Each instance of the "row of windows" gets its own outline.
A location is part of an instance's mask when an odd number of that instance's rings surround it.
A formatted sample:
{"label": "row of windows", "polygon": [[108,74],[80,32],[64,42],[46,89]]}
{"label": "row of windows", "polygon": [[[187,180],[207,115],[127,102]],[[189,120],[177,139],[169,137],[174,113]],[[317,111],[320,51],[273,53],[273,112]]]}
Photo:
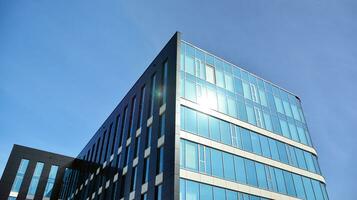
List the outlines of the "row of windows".
{"label": "row of windows", "polygon": [[262,189],[280,193],[299,198],[309,200],[328,200],[325,185],[316,180],[312,179],[270,166],[248,159],[237,156],[191,142],[183,140],[181,140],[180,147],[180,167],[186,169],[224,179],[230,181],[234,181],[241,184],[245,184]]}
{"label": "row of windows", "polygon": [[[29,160],[25,159],[22,159],[20,164],[14,181],[11,190],[10,194],[9,199],[16,199],[17,195],[20,190],[27,168],[28,168]],[[36,193],[40,179],[41,175],[44,176],[42,173],[44,165],[45,164],[41,162],[37,162],[36,165],[34,172],[31,179],[27,194],[26,199],[33,199]],[[58,166],[54,165],[52,165],[49,174],[43,196],[44,197],[50,198],[52,193],[52,191],[57,173],[58,169]]]}
{"label": "row of windows", "polygon": [[[129,168],[130,161],[134,158],[138,157],[140,152],[150,147],[152,143],[153,128],[151,124],[147,126],[147,121],[143,119],[146,113],[149,118],[153,116],[154,112],[154,107],[156,104],[165,105],[167,100],[167,78],[168,64],[166,60],[163,64],[162,78],[160,83],[156,72],[151,77],[151,85],[148,91],[145,85],[141,88],[140,100],[135,96],[132,97],[130,106],[126,105],[121,114],[117,116],[114,126],[111,123],[109,130],[105,130],[103,134],[97,140],[87,152],[86,155],[82,155],[83,159],[91,162],[102,163],[108,159],[109,155],[116,157],[108,161],[108,165],[119,169],[125,167]],[[81,175],[75,176],[76,172],[71,172],[69,179],[70,187],[65,191],[70,191],[63,195],[71,194],[79,184],[72,184],[77,178],[82,183],[89,179],[92,174],[88,172],[81,172]],[[96,176],[89,184],[84,186],[84,190],[80,195],[84,198],[91,196],[89,191],[98,189],[104,181],[100,181],[106,177],[100,176]],[[126,185],[126,174],[115,184],[112,196],[116,194],[116,190],[120,190],[118,198],[124,197],[124,192]],[[156,162],[157,170],[157,175],[163,171],[163,161],[164,151],[162,145],[157,151],[157,158]],[[137,180],[138,172],[138,167],[134,166],[129,180],[131,193],[136,187],[137,183],[141,182]],[[150,156],[144,159],[143,177],[142,184],[148,181],[149,175]],[[166,115],[164,111],[159,117],[160,122],[158,137],[159,138],[165,134]],[[146,136],[144,141],[142,141],[142,134],[136,135],[135,133],[140,128],[146,128]],[[117,148],[123,148],[117,156],[114,150]],[[131,138],[131,143],[127,146],[127,140]],[[148,97],[148,101],[144,100]],[[113,131],[113,137],[111,134]]]}
{"label": "row of windows", "polygon": [[[223,67],[219,63],[214,66],[210,64],[204,64],[205,56],[199,56],[195,58],[193,56],[201,55],[200,50],[196,49],[187,45],[182,46],[190,49],[188,55],[181,55],[182,65],[180,78],[181,90],[181,96],[189,100],[226,114],[230,116],[252,124],[259,127],[276,133],[298,142],[312,146],[308,133],[300,103],[295,97],[275,87],[270,84],[250,75],[246,77],[238,68],[233,66]],[[296,133],[298,128],[304,131],[304,136],[300,137]],[[237,69],[240,73],[231,73]],[[227,67],[227,71],[219,72]],[[207,59],[208,53],[206,56],[206,63]],[[220,86],[225,85],[225,87]]]}
{"label": "row of windows", "polygon": [[189,74],[184,75],[180,75],[181,81],[181,96],[188,100],[198,103],[199,105],[207,107],[256,126],[262,128],[306,145],[312,146],[306,125],[298,121],[287,118],[284,116],[279,114],[277,115],[264,108],[259,105],[250,102],[241,98],[230,95],[217,89],[217,87],[213,87],[209,84],[197,79],[191,79]]}
{"label": "row of windows", "polygon": [[264,198],[239,192],[237,192],[230,190],[217,187],[206,184],[200,183],[193,181],[182,179],[180,179],[180,200],[266,200],[268,199]]}
{"label": "row of windows", "polygon": [[[302,114],[300,102],[296,97],[248,72],[228,63],[221,59],[204,52],[202,50],[198,49],[193,46],[182,41],[181,44],[181,50],[180,54],[181,64],[180,69],[185,72],[215,85],[231,93],[235,93],[259,104],[267,108],[270,108],[298,121],[306,123]],[[274,97],[285,103],[283,104],[275,104],[268,105],[266,93],[274,95]]]}
{"label": "row of windows", "polygon": [[235,125],[222,120],[191,109],[186,107],[181,107],[181,129],[185,131],[229,145],[246,151],[278,161],[315,173],[321,174],[317,159],[317,157],[311,153],[273,139],[260,135],[255,132],[249,130]]}

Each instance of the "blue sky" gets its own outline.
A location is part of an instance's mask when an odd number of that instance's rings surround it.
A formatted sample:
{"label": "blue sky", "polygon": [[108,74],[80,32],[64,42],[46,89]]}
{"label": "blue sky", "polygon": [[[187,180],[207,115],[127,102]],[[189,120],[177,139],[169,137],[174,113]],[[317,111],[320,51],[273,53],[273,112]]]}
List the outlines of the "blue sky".
{"label": "blue sky", "polygon": [[171,36],[177,30],[182,32],[184,39],[285,88],[297,94],[301,97],[312,137],[319,154],[320,165],[327,180],[328,191],[331,199],[354,199],[357,194],[355,187],[357,176],[356,168],[357,136],[354,126],[356,122],[357,48],[357,1],[335,0],[266,1],[262,0],[236,1],[174,1],[122,1],[60,0],[19,1],[4,0],[0,2],[0,175],[3,170],[13,144],[20,144],[73,156],[78,153]]}

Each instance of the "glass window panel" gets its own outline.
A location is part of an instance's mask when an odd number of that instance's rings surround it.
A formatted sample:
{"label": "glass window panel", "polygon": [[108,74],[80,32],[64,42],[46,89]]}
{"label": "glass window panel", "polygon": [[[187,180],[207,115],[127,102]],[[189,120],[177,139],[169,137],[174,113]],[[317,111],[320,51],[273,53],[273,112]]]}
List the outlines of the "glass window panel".
{"label": "glass window panel", "polygon": [[248,118],[248,122],[252,124],[256,125],[255,113],[254,112],[253,107],[247,104],[246,105],[247,114]]}
{"label": "glass window panel", "polygon": [[318,174],[321,174],[321,172],[318,162],[317,157],[314,155],[312,155],[313,160],[315,168]]}
{"label": "glass window panel", "polygon": [[185,144],[185,164],[186,168],[197,171],[198,169],[198,155],[197,144],[196,144],[186,141]]}
{"label": "glass window panel", "polygon": [[257,180],[257,176],[255,167],[255,163],[252,161],[247,159],[243,160],[245,161],[246,170],[247,178],[247,183],[250,185],[254,186],[258,186]]}
{"label": "glass window panel", "polygon": [[50,172],[48,178],[44,193],[44,197],[46,197],[50,198],[52,193],[52,191],[55,181],[56,175],[58,170],[58,166],[53,166],[55,165],[51,166]]}
{"label": "glass window panel", "polygon": [[199,184],[195,182],[186,180],[186,200],[199,200]]}
{"label": "glass window panel", "polygon": [[292,175],[290,172],[284,171],[284,178],[286,183],[287,193],[288,195],[292,196],[296,196],[296,194],[293,180]]}
{"label": "glass window panel", "polygon": [[291,137],[294,141],[298,141],[299,143],[299,139],[297,131],[295,125],[291,123],[287,124],[289,125],[289,129],[291,134]]}
{"label": "glass window panel", "polygon": [[225,194],[225,190],[221,188],[215,187],[213,189],[214,196],[214,200],[225,200],[226,198]]}
{"label": "glass window panel", "polygon": [[271,156],[269,145],[268,138],[264,136],[261,136],[260,134],[260,140],[262,151],[263,156],[266,157],[270,158]]}
{"label": "glass window panel", "polygon": [[211,139],[215,140],[216,141],[220,141],[220,134],[219,123],[218,119],[217,119],[213,117],[209,117],[209,126]]}
{"label": "glass window panel", "polygon": [[272,158],[274,160],[280,160],[279,157],[279,155],[277,145],[275,140],[269,138],[269,144],[271,152]]}
{"label": "glass window panel", "polygon": [[297,167],[298,167],[297,159],[295,153],[295,148],[291,146],[288,146],[289,151],[288,149],[288,151],[289,161],[290,159],[289,163],[294,166]]}
{"label": "glass window panel", "polygon": [[265,112],[264,111],[263,117],[264,115],[264,120],[266,129],[270,131],[273,131],[272,123],[271,121],[270,114],[269,114]]}
{"label": "glass window panel", "polygon": [[232,76],[228,75],[230,74],[225,74],[225,79],[226,89],[232,92],[234,92],[233,80]]}
{"label": "glass window panel", "polygon": [[275,168],[274,170],[275,172],[277,184],[278,192],[281,193],[285,194],[287,193],[286,188],[285,182],[284,180],[283,171],[279,169]]}
{"label": "glass window panel", "polygon": [[280,161],[282,161],[282,162],[287,164],[289,163],[287,154],[285,144],[284,144],[281,142],[277,142],[277,144],[279,155]]}
{"label": "glass window panel", "polygon": [[235,100],[231,97],[227,96],[227,101],[228,111],[228,115],[232,116],[233,117],[237,118],[237,111],[236,104]]}
{"label": "glass window panel", "polygon": [[298,198],[302,199],[306,199],[304,187],[302,181],[301,176],[294,174],[292,174],[295,188],[296,190],[296,194]]}
{"label": "glass window panel", "polygon": [[262,105],[266,107],[268,107],[268,105],[266,97],[264,90],[260,89],[259,90],[259,94],[261,105]]}
{"label": "glass window panel", "polygon": [[283,135],[284,136],[288,138],[291,138],[288,125],[286,121],[281,119],[280,118],[280,123]]}
{"label": "glass window panel", "polygon": [[265,166],[267,175],[267,179],[268,185],[269,190],[276,192],[278,191],[277,188],[276,178],[275,174],[274,169],[273,167]]}
{"label": "glass window panel", "polygon": [[186,72],[191,74],[194,75],[195,75],[195,69],[194,62],[194,58],[190,56],[186,56],[185,59],[185,68]]}
{"label": "glass window panel", "polygon": [[284,100],[283,101],[284,110],[287,116],[292,117],[293,117],[292,112],[290,109],[290,106],[288,102]]}
{"label": "glass window panel", "polygon": [[213,200],[212,187],[212,186],[205,184],[200,184],[200,199],[203,200]]}
{"label": "glass window panel", "polygon": [[216,69],[216,82],[217,86],[222,87],[220,88],[225,88],[224,79],[223,71]]}
{"label": "glass window panel", "polygon": [[299,168],[306,169],[307,169],[307,168],[303,152],[301,149],[296,148],[295,151],[298,163]]}
{"label": "glass window panel", "polygon": [[180,75],[180,97],[185,97],[185,90],[184,87],[185,89],[184,84],[185,86],[184,82],[185,83],[184,79],[184,75],[182,72]]}
{"label": "glass window panel", "polygon": [[311,179],[312,184],[315,196],[317,200],[324,200],[323,194],[321,189],[320,184],[318,181]]}
{"label": "glass window panel", "polygon": [[227,200],[237,200],[238,196],[237,198],[237,192],[232,191],[230,190],[226,190],[226,196]]}
{"label": "glass window panel", "polygon": [[213,67],[209,65],[206,65],[206,80],[211,83],[214,84],[215,84],[215,71]]}
{"label": "glass window panel", "polygon": [[304,154],[307,166],[308,171],[310,171],[316,173],[316,172],[312,156],[310,153],[304,151]]}
{"label": "glass window panel", "polygon": [[205,80],[206,75],[205,74],[205,66],[204,61],[200,60],[201,59],[196,59],[196,76],[200,78],[201,79]]}
{"label": "glass window panel", "polygon": [[307,144],[307,141],[304,130],[300,127],[298,126],[297,125],[297,129],[300,140],[301,143],[306,144]]}
{"label": "glass window panel", "polygon": [[213,149],[211,149],[211,153],[212,169],[212,175],[218,177],[223,178],[223,174],[222,157],[222,153],[220,151]]}
{"label": "glass window panel", "polygon": [[233,142],[234,145],[236,143],[236,146],[240,149],[242,149],[242,143],[241,139],[240,128],[237,126],[233,125],[234,127],[234,132],[236,141],[237,142]]}
{"label": "glass window panel", "polygon": [[251,93],[249,84],[244,81],[243,82],[243,91],[244,97],[251,100]]}
{"label": "glass window panel", "polygon": [[291,105],[292,113],[295,120],[301,121],[298,109],[296,105],[292,104]]}
{"label": "glass window panel", "polygon": [[252,144],[253,151],[255,154],[262,155],[261,147],[259,137],[259,135],[253,132],[250,132],[251,136]]}
{"label": "glass window panel", "polygon": [[248,130],[243,128],[241,128],[240,131],[241,132],[242,142],[243,150],[247,151],[252,152],[253,148],[252,150],[252,144],[250,134]]}
{"label": "glass window panel", "polygon": [[276,116],[272,116],[271,114],[272,125],[273,123],[273,128],[274,132],[280,135],[281,135],[282,131],[281,130],[280,124],[278,118]]}
{"label": "glass window panel", "polygon": [[277,111],[280,113],[284,114],[283,104],[282,103],[281,99],[275,96],[274,95],[274,99]]}
{"label": "glass window panel", "polygon": [[320,183],[320,186],[323,193],[324,199],[324,200],[328,200],[329,199],[328,196],[326,188],[324,184]]}
{"label": "glass window panel", "polygon": [[185,82],[185,98],[192,101],[196,102],[196,86],[194,81],[186,79]]}
{"label": "glass window panel", "polygon": [[202,113],[198,112],[197,111],[198,127],[198,134],[204,137],[209,138],[208,121],[208,116]]}
{"label": "glass window panel", "polygon": [[252,101],[253,101],[257,103],[261,103],[259,101],[258,93],[255,85],[254,84],[250,84],[251,93]]}
{"label": "glass window panel", "polygon": [[37,162],[31,181],[27,195],[31,195],[31,196],[35,195],[40,178],[44,165],[44,163],[38,162]]}
{"label": "glass window panel", "polygon": [[244,102],[238,101],[237,100],[238,112],[238,116],[240,120],[247,122],[248,120],[245,106]]}
{"label": "glass window panel", "polygon": [[266,177],[265,168],[263,164],[255,162],[257,163],[255,163],[257,174],[259,188],[266,189],[267,189],[267,181]]}
{"label": "glass window panel", "polygon": [[185,200],[186,198],[186,181],[184,179],[180,179],[180,200]]}
{"label": "glass window panel", "polygon": [[219,111],[226,114],[227,112],[227,107],[226,98],[225,94],[219,92],[217,93],[218,101],[218,111]]}
{"label": "glass window panel", "polygon": [[216,110],[217,108],[217,97],[215,89],[210,87],[207,87],[207,106],[212,109]]}
{"label": "glass window panel", "polygon": [[189,132],[196,133],[197,133],[197,119],[196,112],[190,109],[186,109],[185,112],[185,130]]}
{"label": "glass window panel", "polygon": [[237,182],[245,184],[246,182],[246,175],[244,162],[243,158],[236,156],[234,158],[235,165],[236,179]]}
{"label": "glass window panel", "polygon": [[243,87],[241,79],[236,78],[234,79],[235,81],[235,92],[239,94],[239,95],[243,95]]}
{"label": "glass window panel", "polygon": [[226,180],[230,180],[234,181],[235,179],[235,175],[234,166],[233,157],[232,155],[227,153],[223,153],[223,156],[224,176]]}
{"label": "glass window panel", "polygon": [[312,187],[310,179],[306,178],[307,177],[302,177],[303,182],[304,186],[307,199],[308,200],[315,200],[314,192]]}
{"label": "glass window panel", "polygon": [[258,107],[254,107],[254,110],[256,121],[257,126],[260,127],[264,128],[264,124],[262,115],[261,111]]}
{"label": "glass window panel", "polygon": [[230,127],[229,123],[220,120],[219,124],[220,124],[221,141],[225,144],[229,145],[233,145],[231,143],[231,136]]}
{"label": "glass window panel", "polygon": [[19,192],[22,184],[23,179],[29,163],[29,160],[23,159],[22,159],[19,166],[15,179],[12,186],[11,192]]}

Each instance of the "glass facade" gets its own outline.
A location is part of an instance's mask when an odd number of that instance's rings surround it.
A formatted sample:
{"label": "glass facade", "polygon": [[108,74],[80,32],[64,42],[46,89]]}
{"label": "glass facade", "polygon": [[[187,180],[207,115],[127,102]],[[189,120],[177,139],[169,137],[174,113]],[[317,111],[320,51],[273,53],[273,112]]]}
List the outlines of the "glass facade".
{"label": "glass facade", "polygon": [[[185,140],[181,140],[180,145],[181,151],[185,156],[182,157],[181,168],[214,177],[247,185],[254,187],[295,197],[304,197],[301,199],[313,200],[317,199],[328,200],[325,185],[319,181],[296,174],[271,166],[255,161],[228,153],[212,148]],[[197,151],[203,149],[204,149],[206,157],[200,159],[202,153]],[[204,162],[198,161],[204,159]],[[313,182],[316,187],[313,187]]]}
{"label": "glass facade", "polygon": [[266,200],[268,199],[264,198],[239,192],[237,192],[230,190],[210,185],[193,181],[184,179],[180,179],[180,200]]}
{"label": "glass facade", "polygon": [[182,41],[180,55],[180,73],[181,97],[201,105],[264,129],[308,146],[312,145],[299,99],[293,95],[258,77],[221,59],[203,51],[187,43]]}
{"label": "glass facade", "polygon": [[181,130],[225,144],[239,149],[275,160],[301,169],[307,170],[313,173],[321,174],[317,159],[317,158],[314,154],[279,141],[265,136],[233,124],[226,122],[222,120],[205,114],[186,107],[181,107]]}

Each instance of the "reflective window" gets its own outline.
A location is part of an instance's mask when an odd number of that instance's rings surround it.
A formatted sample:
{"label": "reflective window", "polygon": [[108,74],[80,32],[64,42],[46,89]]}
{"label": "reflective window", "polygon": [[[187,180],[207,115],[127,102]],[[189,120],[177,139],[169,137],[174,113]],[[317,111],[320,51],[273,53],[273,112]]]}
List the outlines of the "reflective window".
{"label": "reflective window", "polygon": [[279,193],[281,193],[286,194],[287,192],[286,193],[286,189],[283,173],[283,171],[279,169],[275,168],[274,170],[276,178],[277,184],[277,188]]}
{"label": "reflective window", "polygon": [[218,119],[211,117],[209,117],[209,124],[211,139],[215,140],[216,141],[220,141],[220,134],[219,123]]}
{"label": "reflective window", "polygon": [[212,175],[215,176],[219,177],[223,177],[223,173],[222,154],[220,151],[213,149],[211,151],[212,170]]}
{"label": "reflective window", "polygon": [[229,145],[233,145],[231,143],[231,136],[229,123],[228,123],[224,121],[220,121],[220,125],[221,139],[222,143]]}
{"label": "reflective window", "polygon": [[213,188],[214,200],[222,200],[226,199],[225,192],[226,191],[222,188],[215,187]]}
{"label": "reflective window", "polygon": [[255,162],[257,163],[255,163],[257,175],[259,188],[267,189],[267,183],[265,169],[263,164]]}
{"label": "reflective window", "polygon": [[223,153],[223,166],[224,176],[226,180],[230,180],[234,181],[235,179],[235,172],[233,159],[233,155],[225,153]]}
{"label": "reflective window", "polygon": [[247,178],[247,182],[249,185],[258,186],[257,180],[257,176],[255,167],[255,163],[253,161],[245,159],[246,172]]}
{"label": "reflective window", "polygon": [[17,172],[16,175],[15,179],[12,186],[11,192],[19,192],[22,184],[23,179],[29,163],[29,160],[25,159],[22,159]]}
{"label": "reflective window", "polygon": [[186,200],[199,200],[199,184],[196,182],[190,181],[186,181]]}
{"label": "reflective window", "polygon": [[315,200],[314,192],[312,187],[310,179],[306,178],[307,177],[302,177],[303,183],[304,186],[307,199],[308,200]]}
{"label": "reflective window", "polygon": [[186,159],[185,166],[188,168],[197,171],[198,169],[198,155],[197,144],[196,144],[189,142],[185,142],[185,161]]}
{"label": "reflective window", "polygon": [[235,156],[234,159],[235,164],[236,180],[241,183],[246,183],[246,174],[244,162],[243,158]]}
{"label": "reflective window", "polygon": [[58,166],[52,165],[50,171],[47,182],[44,193],[44,197],[46,197],[50,198],[52,193],[52,191],[55,181],[58,169]]}
{"label": "reflective window", "polygon": [[38,162],[37,163],[34,172],[33,176],[32,177],[28,192],[27,195],[29,196],[26,198],[30,198],[33,199],[34,194],[35,195],[40,178],[44,165],[44,163]]}
{"label": "reflective window", "polygon": [[212,187],[212,186],[204,184],[200,184],[200,199],[205,200],[213,200]]}
{"label": "reflective window", "polygon": [[253,148],[252,150],[252,144],[250,134],[248,130],[246,129],[242,129],[244,128],[240,129],[241,131],[242,143],[243,149],[247,151],[252,152]]}
{"label": "reflective window", "polygon": [[215,84],[215,71],[213,67],[209,65],[206,65],[206,80],[211,83],[214,84]]}
{"label": "reflective window", "polygon": [[301,177],[295,174],[291,175],[293,176],[294,185],[296,189],[296,191],[297,197],[301,199],[305,199],[306,198],[304,188]]}
{"label": "reflective window", "polygon": [[199,112],[197,113],[198,129],[198,134],[202,136],[207,138],[209,137],[208,122],[208,116],[203,114]]}

